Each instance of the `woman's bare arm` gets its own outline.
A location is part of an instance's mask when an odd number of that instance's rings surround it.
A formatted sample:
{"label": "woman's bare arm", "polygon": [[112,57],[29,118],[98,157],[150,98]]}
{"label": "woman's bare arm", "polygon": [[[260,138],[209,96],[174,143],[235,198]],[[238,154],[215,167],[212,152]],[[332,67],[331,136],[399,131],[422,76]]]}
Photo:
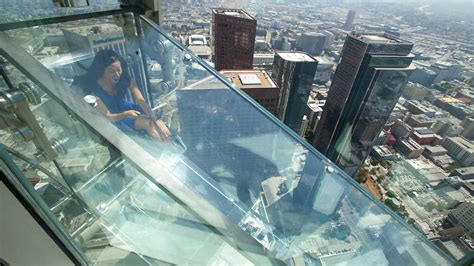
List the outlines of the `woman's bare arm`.
{"label": "woman's bare arm", "polygon": [[129,110],[116,114],[111,113],[106,106],[98,96],[97,98],[97,107],[100,112],[110,119],[114,121],[118,121],[122,120],[127,117],[135,117],[141,114],[138,111],[134,110]]}
{"label": "woman's bare arm", "polygon": [[152,110],[148,105],[145,100],[142,94],[135,81],[133,80],[131,80],[130,89],[133,96],[135,100],[142,109],[143,110],[145,114],[150,115],[152,114]]}

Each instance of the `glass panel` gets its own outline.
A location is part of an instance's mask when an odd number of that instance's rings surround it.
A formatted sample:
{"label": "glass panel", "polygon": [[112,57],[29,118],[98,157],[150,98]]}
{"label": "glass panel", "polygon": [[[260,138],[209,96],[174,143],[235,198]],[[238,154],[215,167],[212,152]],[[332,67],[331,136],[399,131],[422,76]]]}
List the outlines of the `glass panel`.
{"label": "glass panel", "polygon": [[[1,131],[1,142],[7,149],[32,185],[92,262],[98,264],[123,263],[128,265],[153,264],[183,264],[216,263],[227,260],[226,256],[232,255],[234,262],[258,264],[268,264],[272,261],[262,255],[263,251],[254,243],[247,243],[251,248],[250,252],[236,249],[234,241],[227,239],[193,213],[178,200],[142,174],[129,162],[123,158],[118,150],[75,116],[59,102],[51,97],[10,64],[5,64],[9,77],[16,89],[21,83],[27,83],[33,88],[30,93],[38,98],[35,102],[29,102],[28,106],[52,146],[56,143],[58,156],[54,159],[39,157],[39,148],[31,141],[24,141],[18,137],[17,129],[12,126]],[[152,145],[156,143],[138,134],[135,140],[145,145]],[[170,146],[169,150],[182,152],[183,148],[179,144]],[[68,71],[57,71],[64,74],[63,80],[67,81],[73,76],[67,76]],[[10,92],[6,86],[1,87],[1,92]]]}
{"label": "glass panel", "polygon": [[[239,90],[234,88],[218,73],[174,39],[142,17],[137,31],[131,14],[126,14],[121,20],[108,17],[47,26],[63,34],[65,50],[56,57],[30,53],[72,87],[55,86],[47,87],[45,92],[59,98],[61,105],[46,112],[50,119],[76,125],[87,133],[69,133],[77,139],[57,161],[57,165],[80,202],[95,220],[108,247],[128,251],[143,262],[194,263],[268,264],[279,261],[287,263],[356,264],[450,264],[450,260],[440,251],[295,134]],[[112,49],[116,51],[105,66],[97,69],[97,60]],[[117,115],[128,110],[135,110],[131,125],[123,125],[124,118]],[[103,261],[116,251],[101,250],[92,260]],[[123,94],[118,83],[128,74],[134,82],[127,81]],[[74,117],[60,116],[63,104]],[[84,38],[90,41],[88,46],[76,46]],[[116,105],[131,104],[120,110]],[[17,39],[18,30],[9,34]],[[42,27],[37,30],[48,31]]]}
{"label": "glass panel", "polygon": [[[0,6],[0,13],[3,14],[0,19],[0,24],[7,23],[27,21],[35,19],[43,19],[59,17],[70,15],[89,14],[87,13],[112,10],[120,8],[118,0],[38,0],[31,4],[31,1],[15,0],[3,0]],[[28,13],[24,11],[28,9]]]}

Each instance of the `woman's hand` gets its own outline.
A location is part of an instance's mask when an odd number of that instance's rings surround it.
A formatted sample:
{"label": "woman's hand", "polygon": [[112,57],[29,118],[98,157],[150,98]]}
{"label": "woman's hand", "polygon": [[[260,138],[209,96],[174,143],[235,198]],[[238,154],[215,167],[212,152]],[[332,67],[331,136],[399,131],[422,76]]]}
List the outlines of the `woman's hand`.
{"label": "woman's hand", "polygon": [[141,113],[139,111],[133,110],[129,110],[125,111],[121,113],[124,118],[127,117],[136,117],[140,115]]}
{"label": "woman's hand", "polygon": [[119,113],[115,113],[115,114],[110,112],[103,102],[98,96],[97,98],[97,106],[100,112],[107,116],[107,117],[113,121],[120,121],[127,117],[138,117],[141,113],[135,110],[129,110]]}
{"label": "woman's hand", "polygon": [[171,134],[171,133],[168,128],[163,121],[159,120],[157,120],[153,123],[155,123],[155,127],[158,133],[166,140],[170,140]]}

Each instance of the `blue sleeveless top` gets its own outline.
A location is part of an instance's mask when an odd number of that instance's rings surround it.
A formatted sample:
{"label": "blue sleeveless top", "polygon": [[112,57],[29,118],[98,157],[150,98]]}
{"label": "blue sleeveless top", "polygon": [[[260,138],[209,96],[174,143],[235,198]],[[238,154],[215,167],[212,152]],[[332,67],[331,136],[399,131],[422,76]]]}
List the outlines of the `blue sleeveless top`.
{"label": "blue sleeveless top", "polygon": [[[95,96],[99,97],[101,101],[105,104],[108,109],[110,113],[115,114],[121,113],[128,110],[135,110],[139,112],[143,113],[142,108],[138,105],[134,103],[127,101],[125,97],[125,90],[121,90],[115,95],[111,95],[104,90],[101,86],[97,86],[95,92]],[[131,129],[135,129],[135,117],[127,117],[123,119],[115,122],[119,127],[124,129],[127,128]]]}

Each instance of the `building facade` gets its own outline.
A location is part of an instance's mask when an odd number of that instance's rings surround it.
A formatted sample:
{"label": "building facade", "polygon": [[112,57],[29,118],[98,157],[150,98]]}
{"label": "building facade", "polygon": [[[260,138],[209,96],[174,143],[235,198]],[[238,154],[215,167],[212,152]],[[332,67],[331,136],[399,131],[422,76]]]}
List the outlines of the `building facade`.
{"label": "building facade", "polygon": [[321,55],[325,46],[326,41],[327,37],[326,35],[319,33],[302,33],[297,40],[296,45],[296,50],[305,52],[311,55],[316,56]]}
{"label": "building facade", "polygon": [[276,113],[276,108],[278,100],[279,92],[278,86],[276,84],[268,74],[265,70],[236,70],[234,71],[221,71],[221,73],[231,80],[233,84],[241,89],[270,112],[275,115]]}
{"label": "building facade", "polygon": [[474,232],[474,203],[468,202],[463,202],[453,210],[449,213],[448,218],[452,223],[461,227],[465,232],[470,234]]}
{"label": "building facade", "polygon": [[406,156],[406,157],[411,159],[420,157],[422,154],[424,150],[424,148],[412,139],[408,137],[408,139],[399,140],[396,144],[396,146],[400,152]]}
{"label": "building facade", "polygon": [[255,40],[256,28],[257,23],[255,19],[241,9],[226,9],[221,8],[212,10],[213,16],[212,31],[214,50],[214,61],[216,70],[235,69],[252,69]]}
{"label": "building facade", "polygon": [[474,143],[462,137],[449,137],[444,140],[442,144],[444,148],[446,148],[451,156],[455,158],[464,166],[470,166],[474,165]]}
{"label": "building facade", "polygon": [[356,12],[353,10],[349,10],[348,12],[344,26],[344,29],[349,30],[351,30],[353,26],[353,23],[355,18]]}
{"label": "building facade", "polygon": [[69,48],[70,52],[75,53],[84,52],[91,52],[96,53],[99,51],[107,49],[113,50],[122,56],[126,56],[125,41],[124,34],[121,28],[113,24],[99,24],[101,25],[89,26],[81,26],[65,28],[62,29],[66,42]]}
{"label": "building facade", "polygon": [[276,52],[273,64],[272,77],[275,81],[280,89],[279,97],[279,101],[276,109],[277,117],[285,123],[289,127],[296,132],[300,132],[303,118],[307,110],[307,104],[311,88],[318,63],[316,59],[305,53],[299,52]]}
{"label": "building facade", "polygon": [[256,68],[262,69],[271,70],[274,58],[274,53],[272,52],[268,53],[255,53],[253,57],[253,67]]}
{"label": "building facade", "polygon": [[408,73],[414,69],[412,63],[413,57],[410,53],[414,44],[402,41],[390,35],[369,35],[350,33],[347,37],[342,52],[342,59],[336,70],[322,116],[317,128],[313,145],[321,152],[336,163],[350,175],[354,175],[369,153],[375,139],[379,134],[385,124],[397,102],[408,80]]}

